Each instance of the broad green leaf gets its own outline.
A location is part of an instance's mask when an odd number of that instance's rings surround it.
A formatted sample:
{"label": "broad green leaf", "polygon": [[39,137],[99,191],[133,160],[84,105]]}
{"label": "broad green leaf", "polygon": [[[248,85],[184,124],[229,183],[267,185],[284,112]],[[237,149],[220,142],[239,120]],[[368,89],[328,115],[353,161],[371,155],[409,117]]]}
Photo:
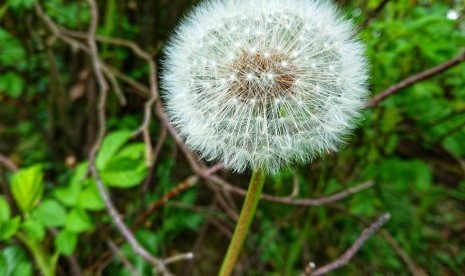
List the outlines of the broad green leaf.
{"label": "broad green leaf", "polygon": [[72,206],[76,205],[78,197],[82,189],[83,184],[86,180],[86,175],[88,167],[88,162],[83,162],[78,165],[75,170],[69,182],[68,186],[64,187],[56,188],[53,192],[55,197],[62,203],[66,206]]}
{"label": "broad green leaf", "polygon": [[109,186],[123,188],[127,188],[135,186],[141,183],[145,178],[147,174],[147,168],[143,161],[136,161],[131,159],[125,158],[116,158],[111,160],[104,170],[100,172],[102,180]]}
{"label": "broad green leaf", "polygon": [[31,263],[27,261],[23,261],[17,266],[13,268],[13,272],[10,274],[13,276],[33,276],[33,268]]}
{"label": "broad green leaf", "polygon": [[460,157],[465,157],[465,131],[463,130],[452,134],[445,139],[443,143],[444,147],[454,155]]}
{"label": "broad green leaf", "polygon": [[76,208],[76,209],[72,210],[69,214],[66,221],[65,229],[73,233],[79,233],[93,230],[94,226],[89,216],[84,210]]}
{"label": "broad green leaf", "polygon": [[23,78],[19,75],[15,73],[11,72],[6,72],[8,73],[1,74],[0,77],[0,94],[3,93],[13,98],[17,98],[17,97],[21,96],[22,93],[25,87],[25,82]]}
{"label": "broad green leaf", "polygon": [[78,197],[77,204],[77,206],[82,207],[80,208],[96,211],[101,210],[105,208],[105,205],[99,194],[97,189],[95,185],[95,181],[88,181],[90,182],[87,188],[82,191]]}
{"label": "broad green leaf", "polygon": [[118,158],[126,157],[131,159],[138,160],[144,160],[146,151],[146,147],[144,143],[132,143],[126,146],[125,146],[118,152],[117,157]]}
{"label": "broad green leaf", "polygon": [[72,207],[73,206],[77,203],[77,199],[82,188],[78,185],[74,185],[72,186],[63,187],[59,188],[56,188],[53,192],[54,197],[66,206]]}
{"label": "broad green leaf", "polygon": [[57,250],[62,254],[66,256],[68,256],[72,255],[76,247],[77,243],[77,234],[69,231],[64,230],[59,233],[56,237],[54,243]]}
{"label": "broad green leaf", "polygon": [[43,192],[44,187],[43,182],[43,173],[42,169],[40,165],[36,165],[25,169],[20,170],[16,172],[12,179],[11,190],[13,197],[18,205],[22,212],[27,213],[31,211],[40,200]]}
{"label": "broad green leaf", "polygon": [[6,260],[6,264],[7,264],[6,268],[7,272],[6,274],[0,274],[0,275],[15,276],[28,276],[33,275],[32,270],[32,266],[29,258],[22,248],[18,246],[9,246],[3,248],[0,252],[0,256],[3,256],[4,260]]}
{"label": "broad green leaf", "polygon": [[8,66],[17,64],[21,61],[25,59],[26,53],[19,40],[14,37],[4,29],[0,27],[0,64]]}
{"label": "broad green leaf", "polygon": [[45,230],[43,225],[38,221],[34,219],[29,218],[23,223],[21,227],[23,231],[27,234],[27,237],[32,239],[36,241],[41,241],[44,239],[45,235]]}
{"label": "broad green leaf", "polygon": [[10,208],[8,203],[4,196],[1,196],[0,194],[0,223],[7,221],[10,218],[11,214]]}
{"label": "broad green leaf", "polygon": [[103,170],[107,165],[109,161],[126,142],[130,139],[132,135],[132,131],[126,131],[122,130],[124,131],[119,131],[108,134],[103,141],[101,148],[96,158],[96,166],[99,170]]}
{"label": "broad green leaf", "polygon": [[65,225],[67,216],[65,208],[58,203],[54,200],[45,200],[33,211],[32,216],[42,223],[45,227],[59,227]]}
{"label": "broad green leaf", "polygon": [[0,240],[7,240],[11,238],[16,232],[17,231],[20,224],[20,219],[19,217],[15,217],[11,219],[0,224]]}

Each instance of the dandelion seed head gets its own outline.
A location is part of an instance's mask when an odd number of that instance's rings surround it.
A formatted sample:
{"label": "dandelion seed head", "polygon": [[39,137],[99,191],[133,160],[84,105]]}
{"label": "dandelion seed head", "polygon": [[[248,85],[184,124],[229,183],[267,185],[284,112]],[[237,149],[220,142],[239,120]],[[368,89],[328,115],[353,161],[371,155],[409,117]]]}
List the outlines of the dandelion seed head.
{"label": "dandelion seed head", "polygon": [[335,151],[355,124],[366,96],[367,69],[362,44],[355,39],[354,26],[342,17],[331,3],[314,0],[212,0],[199,5],[180,25],[167,46],[162,82],[168,115],[190,148],[197,151],[206,159],[223,161],[226,167],[241,172],[248,168],[255,170],[263,167],[268,173],[274,173],[287,164],[307,162],[319,155]]}

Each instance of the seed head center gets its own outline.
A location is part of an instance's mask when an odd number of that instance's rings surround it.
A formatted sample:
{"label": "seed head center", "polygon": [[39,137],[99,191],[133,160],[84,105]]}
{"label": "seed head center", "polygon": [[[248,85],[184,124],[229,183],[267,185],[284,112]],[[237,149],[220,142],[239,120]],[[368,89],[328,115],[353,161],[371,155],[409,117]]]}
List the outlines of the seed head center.
{"label": "seed head center", "polygon": [[235,96],[243,100],[248,100],[255,99],[259,100],[264,99],[272,99],[280,96],[285,93],[289,93],[290,88],[294,85],[296,77],[295,74],[295,67],[292,63],[290,58],[283,54],[275,52],[255,51],[243,51],[231,64],[232,69],[235,73],[235,76],[230,84],[229,89]]}

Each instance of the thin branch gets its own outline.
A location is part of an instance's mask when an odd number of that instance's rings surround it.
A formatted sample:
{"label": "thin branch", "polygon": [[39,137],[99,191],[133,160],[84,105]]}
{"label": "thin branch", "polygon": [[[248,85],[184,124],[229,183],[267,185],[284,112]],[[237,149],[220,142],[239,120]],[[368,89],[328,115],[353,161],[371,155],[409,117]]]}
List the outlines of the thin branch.
{"label": "thin branch", "polygon": [[103,183],[95,166],[95,158],[106,130],[106,120],[105,109],[108,85],[103,75],[101,62],[98,53],[97,46],[95,40],[95,34],[98,22],[98,8],[95,0],[88,0],[91,11],[91,22],[88,34],[87,40],[90,50],[90,55],[93,67],[99,86],[100,94],[98,106],[98,115],[99,125],[98,134],[95,142],[89,153],[89,170],[95,180],[99,193],[102,198],[109,213],[118,229],[131,246],[135,253],[142,257],[156,268],[158,272],[164,275],[170,275],[162,261],[154,257],[140,245],[135,237],[124,223],[120,215],[116,209]]}
{"label": "thin branch", "polygon": [[147,177],[145,181],[144,182],[142,192],[145,194],[149,188],[153,180],[153,179],[155,172],[157,161],[164,143],[165,143],[167,134],[167,131],[165,127],[162,127],[161,130],[160,135],[156,138],[158,138],[157,144],[156,144],[152,154],[152,161],[149,168],[149,172]]}
{"label": "thin branch", "polygon": [[142,247],[129,229],[125,224],[110,198],[109,194],[106,190],[104,185],[94,165],[92,163],[89,167],[92,175],[96,181],[97,187],[102,198],[113,221],[122,235],[132,248],[134,252],[142,257],[151,264],[156,267],[161,272],[165,272],[164,276],[169,274],[166,270],[164,263],[160,260],[154,257],[147,251]]}
{"label": "thin branch", "polygon": [[416,74],[415,74],[388,88],[370,100],[366,105],[366,107],[373,107],[377,105],[386,98],[392,95],[398,91],[405,88],[410,86],[418,82],[432,77],[458,65],[465,61],[465,50],[462,53],[451,59],[439,65]]}
{"label": "thin branch", "polygon": [[115,243],[109,239],[107,241],[108,246],[115,256],[119,258],[122,263],[127,269],[130,275],[133,276],[138,276],[140,275],[136,270],[132,264],[130,262],[124,255]]}
{"label": "thin branch", "polygon": [[99,57],[98,50],[95,40],[96,31],[98,23],[99,17],[98,12],[98,8],[95,0],[88,0],[88,5],[89,3],[91,14],[91,21],[88,33],[88,37],[87,41],[90,49],[90,55],[92,64],[94,71],[99,87],[100,92],[98,104],[98,117],[99,125],[97,137],[90,151],[89,157],[89,162],[93,163],[97,152],[99,148],[106,131],[106,116],[105,111],[106,101],[108,89],[108,85],[103,75],[101,62]]}
{"label": "thin branch", "polygon": [[189,253],[185,253],[177,255],[176,255],[172,257],[167,258],[163,261],[165,265],[171,264],[176,262],[188,260],[192,260],[194,258],[194,254],[191,252],[187,252]]}
{"label": "thin branch", "polygon": [[[134,54],[145,60],[148,63],[149,71],[150,97],[146,101],[144,109],[144,118],[141,126],[134,132],[134,136],[142,133],[144,141],[146,145],[146,152],[147,164],[150,165],[153,161],[151,139],[150,141],[149,127],[151,115],[151,112],[153,105],[158,98],[157,67],[151,55],[140,47],[139,45],[132,41],[116,38],[101,36],[95,36],[95,40],[105,43],[126,47],[132,50]],[[87,34],[62,28],[63,32],[72,36],[84,39],[88,38]]]}
{"label": "thin branch", "polygon": [[391,235],[387,230],[383,229],[381,229],[379,233],[380,235],[391,247],[399,256],[406,265],[411,274],[415,276],[425,276],[427,275],[424,270],[417,266],[404,250],[401,247],[395,239]]}
{"label": "thin branch", "polygon": [[4,166],[7,169],[14,172],[18,170],[18,166],[12,161],[4,155],[0,153],[0,164]]}
{"label": "thin branch", "polygon": [[390,0],[382,0],[374,10],[370,12],[367,16],[359,26],[359,30],[360,30],[366,27],[371,20],[379,14]]}
{"label": "thin branch", "polygon": [[134,231],[138,229],[145,224],[151,214],[152,214],[159,208],[164,205],[172,198],[178,195],[182,192],[192,187],[196,184],[198,180],[198,176],[191,176],[186,179],[177,185],[169,192],[159,199],[148,208],[144,212],[144,213],[137,218],[135,222],[131,228]]}
{"label": "thin branch", "polygon": [[342,267],[348,264],[350,260],[354,257],[366,241],[380,229],[391,217],[391,216],[388,212],[377,219],[378,220],[364,230],[359,237],[351,247],[338,259],[331,263],[316,269],[316,270],[312,271],[310,275],[313,276],[323,275],[333,271]]}

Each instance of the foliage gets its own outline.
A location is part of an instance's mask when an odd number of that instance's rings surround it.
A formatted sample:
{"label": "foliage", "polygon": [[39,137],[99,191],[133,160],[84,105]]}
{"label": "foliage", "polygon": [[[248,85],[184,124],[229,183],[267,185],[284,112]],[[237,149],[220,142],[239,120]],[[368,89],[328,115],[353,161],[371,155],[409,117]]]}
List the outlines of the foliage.
{"label": "foliage", "polygon": [[[313,207],[294,206],[264,201],[260,203],[241,262],[245,275],[299,275],[311,260],[319,266],[337,259],[356,239],[362,230],[381,213],[390,212],[393,218],[380,233],[367,241],[350,265],[339,270],[335,275],[409,275],[412,269],[407,262],[432,275],[461,275],[465,273],[464,225],[465,175],[465,68],[463,64],[399,91],[373,108],[366,109],[362,125],[339,153],[317,160],[308,166],[288,168],[278,176],[268,179],[264,189],[266,193],[285,197],[293,193],[293,182],[298,184],[298,198],[313,198],[329,195],[368,180],[374,180],[373,187],[333,204]],[[112,252],[108,247],[109,239],[119,246],[120,252],[140,275],[151,275],[152,267],[136,254],[115,228],[89,170],[89,152],[98,134],[97,106],[98,92],[89,55],[55,37],[36,11],[37,2],[52,20],[61,27],[86,33],[91,16],[86,1],[64,1],[7,0],[0,3],[0,152],[21,168],[13,173],[0,166],[0,275],[35,275],[38,268],[44,274],[71,275],[73,259],[85,273],[94,274],[101,270],[106,275],[127,275],[131,273],[120,257],[105,259]],[[193,173],[172,136],[163,141],[163,124],[155,118],[151,118],[149,130],[152,144],[161,143],[161,149],[154,166],[148,166],[144,137],[133,134],[143,120],[145,100],[134,86],[117,78],[128,104],[122,106],[113,86],[109,92],[106,105],[107,131],[96,158],[96,167],[125,223],[131,228],[147,209]],[[374,95],[409,76],[442,63],[459,54],[465,44],[465,7],[462,1],[419,1],[400,0],[387,2],[360,33],[370,60],[371,90]],[[169,265],[177,275],[214,275],[219,267],[233,222],[223,207],[225,203],[239,206],[243,198],[232,194],[222,198],[217,185],[201,180],[194,186],[182,191],[155,210],[135,233],[138,240],[150,253],[161,258],[192,250],[196,260]],[[160,62],[165,40],[182,16],[197,1],[129,1],[107,0],[98,2],[100,13],[98,35],[128,39],[135,42]],[[99,41],[99,55],[110,70],[117,70],[133,81],[148,87],[149,67],[127,47]],[[382,0],[341,0],[338,4],[360,24],[376,10]],[[246,189],[247,176],[222,172],[220,176],[241,188]]]}

